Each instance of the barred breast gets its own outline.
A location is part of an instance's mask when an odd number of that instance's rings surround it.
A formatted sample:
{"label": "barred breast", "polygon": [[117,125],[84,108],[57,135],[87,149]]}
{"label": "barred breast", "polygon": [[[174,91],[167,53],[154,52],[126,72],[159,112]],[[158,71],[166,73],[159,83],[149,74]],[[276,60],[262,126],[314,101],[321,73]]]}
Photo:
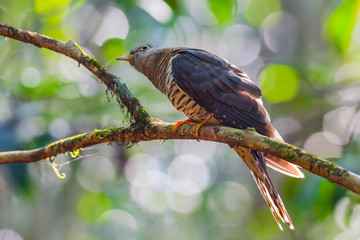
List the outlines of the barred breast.
{"label": "barred breast", "polygon": [[195,122],[207,121],[207,124],[214,125],[218,125],[219,123],[215,118],[202,107],[194,100],[179,88],[172,79],[173,78],[168,78],[169,80],[166,85],[167,90],[165,93],[174,107],[179,111],[184,113],[188,118]]}

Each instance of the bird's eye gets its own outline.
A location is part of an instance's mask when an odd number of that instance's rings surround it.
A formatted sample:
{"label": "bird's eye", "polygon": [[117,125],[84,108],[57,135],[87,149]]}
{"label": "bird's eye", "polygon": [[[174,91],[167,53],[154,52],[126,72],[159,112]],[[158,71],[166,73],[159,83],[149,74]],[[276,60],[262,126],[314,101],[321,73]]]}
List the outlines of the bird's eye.
{"label": "bird's eye", "polygon": [[142,45],[140,48],[140,50],[144,51],[149,49],[150,47],[147,45]]}

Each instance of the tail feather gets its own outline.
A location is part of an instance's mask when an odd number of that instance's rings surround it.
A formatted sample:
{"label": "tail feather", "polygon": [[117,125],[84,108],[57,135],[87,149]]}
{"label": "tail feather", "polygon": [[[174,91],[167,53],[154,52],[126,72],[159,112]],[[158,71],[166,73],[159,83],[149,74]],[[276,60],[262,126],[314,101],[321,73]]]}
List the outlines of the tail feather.
{"label": "tail feather", "polygon": [[[297,178],[304,178],[304,174],[299,170],[298,166],[297,166],[282,159],[271,155],[265,154],[265,158],[267,166],[273,168],[273,169],[282,173],[289,176]],[[273,134],[269,136],[274,138],[283,143],[285,143],[283,139],[277,131],[276,129],[273,129]]]}
{"label": "tail feather", "polygon": [[304,174],[300,171],[298,167],[280,158],[270,155],[265,155],[265,158],[267,166],[283,174],[287,175],[291,177],[298,178],[304,178]]}
{"label": "tail feather", "polygon": [[256,151],[241,147],[235,147],[234,149],[243,160],[249,168],[260,191],[269,208],[270,208],[272,214],[280,229],[283,230],[278,218],[288,225],[290,229],[294,229],[294,227],[283,203],[276,189],[272,183],[267,172],[264,157],[262,153]]}

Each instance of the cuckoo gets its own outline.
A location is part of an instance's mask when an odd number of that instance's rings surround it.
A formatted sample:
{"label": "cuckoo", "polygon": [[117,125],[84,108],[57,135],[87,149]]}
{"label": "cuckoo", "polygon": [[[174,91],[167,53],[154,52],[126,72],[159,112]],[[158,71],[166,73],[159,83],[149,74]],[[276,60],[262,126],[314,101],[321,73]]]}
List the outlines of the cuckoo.
{"label": "cuckoo", "polygon": [[[198,136],[198,130],[203,124],[212,125],[221,125],[239,129],[245,129],[249,127],[255,128],[260,134],[271,137],[283,142],[283,140],[271,123],[269,115],[263,105],[261,89],[249,78],[249,76],[226,60],[204,50],[180,47],[176,48],[161,48],[146,44],[132,49],[129,55],[116,58],[127,61],[137,70],[145,75],[153,84],[159,90],[168,97],[173,106],[187,116],[188,120],[182,121],[175,124],[175,132],[183,123],[196,123],[194,130]],[[278,193],[270,179],[266,165],[282,173],[293,177],[302,178],[303,174],[296,166],[282,159],[240,146],[232,146],[236,152],[248,167],[259,189],[279,227],[282,228],[278,218],[288,225],[290,229],[295,229]]]}

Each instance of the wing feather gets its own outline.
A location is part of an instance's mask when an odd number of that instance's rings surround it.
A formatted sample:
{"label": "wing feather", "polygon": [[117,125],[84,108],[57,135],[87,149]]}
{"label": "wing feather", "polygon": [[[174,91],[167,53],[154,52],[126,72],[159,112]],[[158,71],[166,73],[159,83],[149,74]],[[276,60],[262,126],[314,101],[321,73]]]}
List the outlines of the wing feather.
{"label": "wing feather", "polygon": [[[236,67],[225,60],[203,50],[186,48],[179,48],[174,51],[174,57],[172,61],[172,73],[175,81],[179,88],[185,92],[201,106],[203,107],[225,126],[241,129],[245,129],[249,127],[253,127],[261,134],[276,138],[282,141],[280,136],[272,125],[267,112],[262,104],[261,95],[261,91],[255,83],[243,72]],[[303,177],[301,171],[294,165],[274,156],[266,156],[267,165],[281,172],[294,177]]]}
{"label": "wing feather", "polygon": [[181,89],[195,100],[218,120],[227,126],[244,129],[248,127],[254,127],[260,133],[265,135],[272,136],[274,131],[265,109],[258,100],[261,98],[261,90],[249,79],[247,75],[226,61],[212,54],[202,50],[192,49],[178,49],[175,53],[172,63],[172,71],[176,83]]}

